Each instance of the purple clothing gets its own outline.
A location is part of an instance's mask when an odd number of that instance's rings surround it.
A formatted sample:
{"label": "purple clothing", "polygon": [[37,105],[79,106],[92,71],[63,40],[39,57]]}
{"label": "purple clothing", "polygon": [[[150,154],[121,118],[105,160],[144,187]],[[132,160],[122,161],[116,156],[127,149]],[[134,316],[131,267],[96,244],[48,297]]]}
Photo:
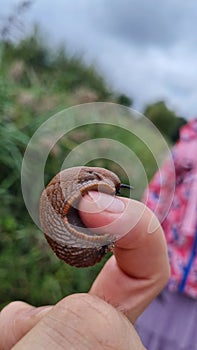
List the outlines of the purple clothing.
{"label": "purple clothing", "polygon": [[147,349],[148,350],[197,350],[197,300],[193,299],[186,295],[177,292],[173,293],[166,288],[163,291],[160,296],[155,299],[139,318],[135,325],[142,342]]}

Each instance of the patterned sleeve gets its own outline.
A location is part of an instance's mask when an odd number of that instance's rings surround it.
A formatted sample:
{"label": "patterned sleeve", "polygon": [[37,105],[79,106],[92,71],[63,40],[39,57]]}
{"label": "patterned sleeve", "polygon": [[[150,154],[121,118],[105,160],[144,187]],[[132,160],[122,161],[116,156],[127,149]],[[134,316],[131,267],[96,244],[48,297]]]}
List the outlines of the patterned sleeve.
{"label": "patterned sleeve", "polygon": [[168,212],[171,205],[174,193],[175,185],[175,172],[173,159],[172,157],[166,160],[163,165],[156,173],[153,177],[148,187],[145,192],[143,197],[143,201],[155,214],[158,218],[161,223],[166,216],[167,212]]}

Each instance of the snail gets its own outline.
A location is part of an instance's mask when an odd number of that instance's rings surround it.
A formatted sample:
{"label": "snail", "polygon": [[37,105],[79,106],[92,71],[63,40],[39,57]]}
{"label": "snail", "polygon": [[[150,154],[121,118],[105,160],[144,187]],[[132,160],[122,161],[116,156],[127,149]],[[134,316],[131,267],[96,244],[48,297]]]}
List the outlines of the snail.
{"label": "snail", "polygon": [[94,233],[84,225],[79,215],[77,206],[82,196],[92,189],[112,195],[119,193],[121,187],[130,188],[132,187],[121,183],[117,175],[107,169],[96,167],[92,167],[80,166],[66,169],[57,174],[43,191],[40,200],[40,222],[41,228],[49,244],[57,256],[69,264],[78,267],[85,267],[94,265],[102,259],[106,253],[112,250],[114,242],[110,236],[106,234],[101,235]]}

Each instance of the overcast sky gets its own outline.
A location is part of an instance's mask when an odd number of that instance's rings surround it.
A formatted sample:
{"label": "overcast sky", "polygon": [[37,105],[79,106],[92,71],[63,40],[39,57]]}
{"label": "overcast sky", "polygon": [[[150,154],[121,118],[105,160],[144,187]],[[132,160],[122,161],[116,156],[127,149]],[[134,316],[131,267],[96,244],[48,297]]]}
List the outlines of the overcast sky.
{"label": "overcast sky", "polygon": [[[197,116],[197,0],[191,0],[109,0],[58,0],[54,1],[44,0],[35,0],[33,5],[23,17],[24,28],[28,29],[32,23],[39,23],[51,44],[65,42],[68,49],[81,54],[87,62],[94,62],[106,78],[113,90],[126,94],[134,100],[134,108],[141,111],[147,103],[151,103],[163,99],[178,113],[189,119]],[[16,0],[1,0],[1,18],[13,11],[14,6],[20,2]]]}

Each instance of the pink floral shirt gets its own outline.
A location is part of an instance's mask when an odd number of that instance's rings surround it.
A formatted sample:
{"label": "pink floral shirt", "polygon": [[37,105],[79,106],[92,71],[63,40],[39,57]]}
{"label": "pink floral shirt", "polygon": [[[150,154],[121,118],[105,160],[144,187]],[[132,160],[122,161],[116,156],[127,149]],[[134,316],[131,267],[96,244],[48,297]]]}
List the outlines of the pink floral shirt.
{"label": "pink floral shirt", "polygon": [[185,293],[194,298],[197,298],[197,119],[190,122],[181,128],[179,142],[172,148],[172,153],[175,169],[175,189],[171,206],[165,217],[163,217],[163,212],[167,198],[173,187],[173,168],[168,160],[164,163],[163,167],[155,174],[146,192],[144,197],[146,205],[156,213],[163,227],[167,242],[171,267],[171,277],[168,286],[171,291],[179,291]]}

